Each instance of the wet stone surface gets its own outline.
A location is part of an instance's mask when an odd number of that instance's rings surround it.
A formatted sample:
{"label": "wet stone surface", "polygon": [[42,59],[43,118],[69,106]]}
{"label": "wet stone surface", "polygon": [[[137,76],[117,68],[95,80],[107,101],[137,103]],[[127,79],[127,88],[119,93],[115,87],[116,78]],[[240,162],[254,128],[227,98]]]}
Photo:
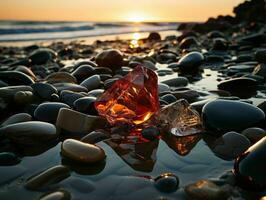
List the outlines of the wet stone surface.
{"label": "wet stone surface", "polygon": [[[182,35],[178,32],[167,39],[158,33],[152,33],[145,38],[137,41],[138,46],[132,46],[132,40],[99,41],[89,44],[84,41],[60,42],[24,47],[1,47],[0,74],[0,199],[123,199],[259,199],[265,192],[265,114],[266,87],[265,82],[265,52],[261,46],[265,46],[265,41],[257,42],[259,37],[250,33],[235,29],[236,34],[214,30],[209,33],[187,32]],[[249,182],[248,188],[244,188],[243,184],[251,176],[255,182]],[[261,188],[261,193],[252,190],[257,186]],[[261,140],[260,146],[250,146]],[[256,165],[264,167],[255,169]]]}

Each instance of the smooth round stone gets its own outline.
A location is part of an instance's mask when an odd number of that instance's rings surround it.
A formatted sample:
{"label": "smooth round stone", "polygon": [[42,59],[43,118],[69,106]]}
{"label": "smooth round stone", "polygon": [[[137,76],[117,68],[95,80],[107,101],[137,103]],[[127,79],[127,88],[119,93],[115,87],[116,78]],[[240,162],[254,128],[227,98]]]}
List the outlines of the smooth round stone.
{"label": "smooth round stone", "polygon": [[194,36],[189,36],[191,37],[187,37],[182,40],[179,44],[180,49],[188,49],[192,46],[197,46],[198,44],[198,42]]}
{"label": "smooth round stone", "polygon": [[217,85],[218,89],[225,90],[231,92],[229,91],[248,90],[255,90],[257,86],[258,82],[256,80],[249,78],[242,77],[240,78],[235,78],[228,80],[223,81],[221,82]]}
{"label": "smooth round stone", "polygon": [[33,103],[36,99],[36,98],[32,92],[30,91],[18,91],[14,96],[14,102],[19,105],[23,105]]}
{"label": "smooth round stone", "polygon": [[17,123],[30,121],[32,120],[32,116],[27,113],[19,113],[11,116],[2,123],[1,126],[5,126]]}
{"label": "smooth round stone", "polygon": [[252,72],[254,70],[254,66],[246,65],[238,65],[234,66],[231,66],[227,69],[232,70],[234,70],[240,72]]}
{"label": "smooth round stone", "polygon": [[23,66],[20,66],[16,67],[15,71],[19,71],[29,76],[34,80],[36,80],[37,79],[35,75],[31,69],[27,67]]}
{"label": "smooth round stone", "polygon": [[249,148],[251,144],[249,140],[244,136],[236,132],[234,132],[232,131],[225,134],[219,138],[214,142],[214,146],[212,149],[215,154],[219,157],[225,160],[232,160],[236,158],[244,152]]}
{"label": "smooth round stone", "polygon": [[46,194],[42,195],[40,198],[40,200],[70,200],[71,198],[71,194],[67,191],[60,189],[62,190],[60,190]]}
{"label": "smooth round stone", "polygon": [[95,97],[83,97],[78,99],[73,103],[75,110],[76,110],[83,113],[88,113],[97,115],[97,112],[94,106],[94,101],[95,103],[96,99]]}
{"label": "smooth round stone", "polygon": [[14,153],[8,152],[3,152],[1,153],[0,154],[0,166],[7,166],[14,165],[18,164],[21,160],[21,159],[17,157]]}
{"label": "smooth round stone", "polygon": [[0,80],[4,81],[6,83],[11,86],[24,85],[30,85],[34,83],[30,76],[29,76],[24,73],[17,71],[1,71],[0,74]]}
{"label": "smooth round stone", "polygon": [[202,115],[203,123],[206,129],[209,130],[221,132],[232,131],[241,131],[247,128],[253,127],[260,124],[265,120],[265,116],[264,112],[260,109],[250,104],[238,101],[228,100],[216,100],[208,103],[203,107]]}
{"label": "smooth round stone", "polygon": [[56,83],[52,85],[57,89],[59,93],[64,90],[69,90],[75,92],[88,92],[87,88],[84,87],[77,84],[69,83]]}
{"label": "smooth round stone", "polygon": [[241,134],[247,137],[252,143],[256,143],[257,142],[261,139],[266,136],[266,131],[260,128],[254,127],[250,127],[252,128],[248,128],[244,130],[243,130]]}
{"label": "smooth round stone", "polygon": [[171,173],[164,173],[166,174],[162,174],[154,179],[155,183],[154,183],[156,188],[162,192],[169,193],[173,192],[177,190],[179,186],[179,178],[175,175]]}
{"label": "smooth round stone", "polygon": [[81,141],[85,143],[94,144],[99,142],[110,138],[110,136],[102,132],[98,131],[94,131],[81,138]]}
{"label": "smooth round stone", "polygon": [[82,65],[80,66],[75,70],[72,72],[72,75],[76,78],[79,83],[83,81],[87,78],[95,74],[95,70],[94,67],[93,67],[90,65]]}
{"label": "smooth round stone", "polygon": [[52,84],[57,83],[75,83],[73,84],[77,83],[77,81],[75,77],[69,73],[65,72],[56,72],[54,73],[53,73],[47,76],[45,80],[47,80],[45,81]]}
{"label": "smooth round stone", "polygon": [[59,112],[57,119],[56,126],[64,131],[65,131],[76,134],[81,134],[89,133],[95,129],[100,128],[104,128],[106,124],[106,120],[97,116],[88,115],[69,109],[65,108],[61,108]]}
{"label": "smooth round stone", "polygon": [[225,37],[224,33],[223,33],[219,31],[212,31],[208,33],[207,36],[209,38],[224,38]]}
{"label": "smooth round stone", "polygon": [[154,41],[158,40],[161,40],[161,37],[159,33],[157,32],[152,32],[148,34],[150,35],[146,38],[149,40],[152,41],[156,40]]}
{"label": "smooth round stone", "polygon": [[70,176],[70,171],[68,167],[60,165],[58,165],[53,167],[52,167],[28,179],[25,185],[26,188],[32,190],[37,190],[44,187],[57,183]]}
{"label": "smooth round stone", "polygon": [[17,143],[22,144],[30,145],[31,144],[36,144],[40,143],[44,141],[48,141],[54,139],[58,137],[58,134],[55,126],[51,124],[45,122],[35,121],[30,121],[28,122],[24,122],[8,125],[4,127],[0,128],[0,133],[4,133],[8,138]]}
{"label": "smooth round stone", "polygon": [[255,60],[259,62],[260,63],[266,63],[266,49],[261,49],[255,52]]}
{"label": "smooth round stone", "polygon": [[53,50],[45,48],[41,48],[39,49],[38,49],[34,51],[30,54],[28,58],[29,58],[32,64],[36,64],[41,65],[39,64],[44,64],[53,59],[53,57],[56,57],[56,53]]}
{"label": "smooth round stone", "polygon": [[212,50],[215,51],[226,51],[228,48],[228,42],[223,38],[215,38],[213,41],[213,45]]}
{"label": "smooth round stone", "polygon": [[178,77],[174,78],[161,82],[168,85],[169,86],[175,87],[186,86],[188,83],[188,79],[185,77]]}
{"label": "smooth round stone", "polygon": [[237,181],[239,185],[245,188],[250,189],[261,190],[265,190],[266,188],[266,156],[265,158],[266,152],[266,136],[252,146],[241,156],[236,160],[235,165],[234,172],[237,178]]}
{"label": "smooth round stone", "polygon": [[0,88],[0,98],[2,98],[7,101],[10,102],[14,101],[14,97],[17,92],[22,91],[31,91],[32,93],[33,89],[29,86],[10,86],[6,87]]}
{"label": "smooth round stone", "polygon": [[194,90],[182,90],[178,91],[175,91],[171,93],[178,99],[184,99],[188,101],[189,102],[194,102],[196,98],[197,99],[200,96],[198,92]]}
{"label": "smooth round stone", "polygon": [[185,192],[188,199],[199,200],[223,200],[227,199],[231,196],[232,190],[232,188],[226,187],[220,187],[214,183],[210,181],[206,180],[200,180],[196,182],[188,185],[185,188]]}
{"label": "smooth round stone", "polygon": [[101,67],[107,67],[112,69],[116,69],[122,67],[123,63],[123,57],[122,53],[118,50],[114,49],[108,49],[110,50],[105,50],[96,55],[95,60],[96,63]]}
{"label": "smooth round stone", "polygon": [[34,112],[34,116],[37,120],[46,122],[55,123],[60,109],[63,108],[70,108],[67,104],[56,102],[46,102],[41,104],[36,108]]}
{"label": "smooth round stone", "polygon": [[107,89],[111,87],[119,78],[112,78],[108,79],[105,81],[104,82],[104,88]]}
{"label": "smooth round stone", "polygon": [[142,137],[146,139],[151,141],[157,139],[158,139],[158,137],[160,134],[160,132],[158,128],[153,126],[149,127],[148,127],[144,129],[141,131]]}
{"label": "smooth round stone", "polygon": [[87,88],[88,91],[95,90],[93,89],[98,89],[102,84],[101,80],[99,75],[94,75],[86,79],[82,82],[79,84],[82,86],[86,88]]}
{"label": "smooth round stone", "polygon": [[201,65],[204,60],[204,56],[201,53],[197,52],[190,52],[184,56],[178,61],[179,69],[184,72],[188,72],[192,71],[197,70],[200,65]]}
{"label": "smooth round stone", "polygon": [[72,139],[67,139],[62,143],[61,150],[61,154],[68,159],[73,161],[82,163],[87,164],[99,162],[104,160],[106,156],[104,150],[97,146],[92,144],[89,144]]}
{"label": "smooth round stone", "polygon": [[167,102],[169,104],[174,102],[178,100],[177,99],[174,95],[170,94],[165,94],[167,95],[163,95],[160,99]]}
{"label": "smooth round stone", "polygon": [[63,103],[65,103],[70,106],[73,107],[74,102],[80,98],[84,97],[85,95],[81,93],[74,92],[66,90],[63,90],[60,95],[60,98]]}
{"label": "smooth round stone", "polygon": [[83,61],[79,61],[75,63],[74,69],[76,69],[81,66],[84,65],[89,65],[95,68],[97,67],[97,64],[96,63],[89,60],[81,60]]}
{"label": "smooth round stone", "polygon": [[30,86],[33,88],[33,93],[37,95],[39,97],[44,100],[51,100],[51,96],[54,94],[57,94],[57,89],[52,85],[48,83],[35,83]]}
{"label": "smooth round stone", "polygon": [[98,98],[97,97],[101,95],[104,91],[103,89],[94,89],[96,90],[92,90],[88,92],[88,96],[94,97]]}
{"label": "smooth round stone", "polygon": [[161,83],[159,83],[158,86],[158,92],[159,94],[167,92],[170,92],[170,88],[167,84]]}

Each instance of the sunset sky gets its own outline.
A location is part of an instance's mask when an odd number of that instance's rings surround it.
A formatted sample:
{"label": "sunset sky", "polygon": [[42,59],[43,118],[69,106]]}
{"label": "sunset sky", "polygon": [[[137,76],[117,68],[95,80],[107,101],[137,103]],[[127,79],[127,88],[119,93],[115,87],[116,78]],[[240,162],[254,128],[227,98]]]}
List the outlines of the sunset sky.
{"label": "sunset sky", "polygon": [[73,21],[172,21],[176,22],[187,21],[205,21],[209,17],[221,14],[232,14],[232,8],[244,0],[0,0],[0,20],[49,20],[56,21],[54,20]]}

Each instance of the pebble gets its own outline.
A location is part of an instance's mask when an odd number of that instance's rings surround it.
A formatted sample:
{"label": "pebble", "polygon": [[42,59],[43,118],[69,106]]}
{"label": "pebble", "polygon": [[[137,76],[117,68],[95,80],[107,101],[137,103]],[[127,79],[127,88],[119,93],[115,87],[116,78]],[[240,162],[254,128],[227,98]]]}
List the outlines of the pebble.
{"label": "pebble", "polygon": [[231,92],[238,91],[245,91],[247,92],[249,90],[256,90],[258,83],[256,80],[249,78],[242,77],[240,78],[235,78],[228,80],[226,80],[221,82],[217,85],[218,89],[227,91]]}
{"label": "pebble", "polygon": [[81,82],[80,85],[86,88],[87,88],[88,91],[95,90],[93,89],[98,89],[102,84],[101,79],[99,75],[94,75],[90,77]]}
{"label": "pebble", "polygon": [[75,106],[74,105],[74,102],[79,99],[85,96],[84,94],[76,92],[65,90],[63,90],[62,92],[61,90],[60,97],[61,102],[62,102],[70,106],[71,107]]}
{"label": "pebble", "polygon": [[266,188],[266,171],[265,173],[266,165],[266,137],[264,137],[252,146],[241,156],[236,160],[234,168],[234,172],[236,176],[238,184],[242,187],[248,189],[263,190],[263,192]]}
{"label": "pebble", "polygon": [[163,95],[160,99],[168,103],[169,104],[174,102],[178,100],[177,99],[173,94],[165,94],[167,95]]}
{"label": "pebble", "polygon": [[197,71],[199,67],[202,63],[204,61],[204,57],[201,53],[197,52],[190,52],[184,56],[178,61],[179,69],[183,72],[187,73],[188,72],[194,72],[195,70]]}
{"label": "pebble", "polygon": [[58,83],[73,83],[73,84],[77,83],[77,81],[75,77],[69,73],[65,72],[56,72],[54,73],[53,73],[47,76],[45,80],[46,80],[46,82],[51,84]]}
{"label": "pebble", "polygon": [[103,119],[97,116],[88,115],[75,111],[66,108],[62,108],[59,112],[57,119],[56,126],[64,131],[66,131],[70,133],[80,134],[84,134],[89,133],[95,129],[100,128],[104,128],[106,124],[106,120]]}
{"label": "pebble", "polygon": [[19,163],[20,163],[21,159],[14,154],[15,153],[9,152],[3,152],[1,153],[0,154],[0,166],[8,166],[15,165]]}
{"label": "pebble", "polygon": [[236,132],[228,132],[219,138],[214,142],[214,146],[212,149],[215,154],[219,157],[225,160],[232,160],[236,158],[244,152],[249,148],[251,144],[249,140],[245,136],[240,134]]}
{"label": "pebble", "polygon": [[111,137],[107,134],[100,131],[94,131],[90,133],[81,138],[81,141],[85,143],[94,144],[99,142],[110,138]]}
{"label": "pebble", "polygon": [[37,121],[30,121],[26,122],[22,122],[5,126],[1,128],[0,129],[0,133],[4,133],[6,137],[15,142],[20,144],[31,145],[36,145],[45,141],[50,141],[58,137],[58,134],[55,126],[51,124],[45,122]]}
{"label": "pebble", "polygon": [[150,41],[156,41],[161,40],[161,37],[159,33],[157,32],[152,32],[148,34],[150,35],[146,38]]}
{"label": "pebble", "polygon": [[61,189],[60,190],[52,192],[50,192],[41,196],[39,200],[71,200],[71,195],[68,191]]}
{"label": "pebble", "polygon": [[25,185],[26,188],[32,190],[37,190],[44,187],[57,183],[70,176],[70,172],[69,168],[61,165],[58,165],[47,169],[44,171],[33,176],[28,179]]}
{"label": "pebble", "polygon": [[177,87],[186,86],[188,83],[188,79],[185,77],[179,77],[175,78],[169,79],[168,80],[161,82],[171,87]]}
{"label": "pebble", "polygon": [[253,127],[262,123],[265,119],[265,115],[262,110],[252,105],[238,101],[232,100],[216,100],[208,103],[203,107],[202,114],[203,123],[206,129],[208,130],[221,132],[234,131],[241,131],[247,128]]}
{"label": "pebble", "polygon": [[155,186],[159,191],[167,193],[175,192],[178,188],[179,186],[179,178],[175,175],[171,173],[164,173],[154,179],[155,183],[154,181]]}
{"label": "pebble", "polygon": [[17,113],[19,114],[15,114],[11,116],[7,119],[1,124],[2,127],[7,126],[12,124],[16,124],[17,123],[30,121],[32,120],[32,116],[27,113]]}
{"label": "pebble", "polygon": [[80,98],[75,101],[74,101],[73,105],[75,109],[76,110],[80,112],[89,114],[93,115],[97,115],[97,112],[94,106],[94,101],[95,103],[96,99],[95,97],[83,97],[81,98]]}
{"label": "pebble", "polygon": [[34,82],[31,77],[27,75],[24,73],[17,71],[1,71],[0,74],[0,80],[4,81],[6,83],[11,86],[24,85],[30,85],[34,83]]}
{"label": "pebble", "polygon": [[87,88],[84,87],[80,85],[71,83],[56,83],[52,85],[57,89],[59,93],[64,90],[68,90],[74,92],[88,92]]}
{"label": "pebble", "polygon": [[105,50],[96,55],[95,60],[98,66],[99,65],[101,67],[105,67],[113,69],[117,69],[121,67],[122,67],[123,63],[123,57],[122,53],[118,50],[114,49],[108,49],[110,50]]}
{"label": "pebble", "polygon": [[44,100],[48,100],[47,101],[51,100],[51,96],[54,94],[57,94],[57,89],[52,85],[48,83],[35,83],[31,85],[34,94]]}
{"label": "pebble", "polygon": [[41,104],[36,108],[34,112],[34,116],[37,120],[46,122],[55,123],[60,109],[63,108],[71,108],[66,104],[58,102],[46,102]]}
{"label": "pebble", "polygon": [[196,182],[188,185],[185,188],[185,192],[188,199],[199,200],[223,200],[227,199],[231,196],[232,190],[231,188],[226,186],[224,187],[220,187],[214,183],[210,181],[206,180],[200,180]]}
{"label": "pebble", "polygon": [[77,162],[83,163],[85,164],[96,163],[104,160],[106,156],[104,150],[99,147],[92,144],[89,144],[72,139],[66,139],[62,144],[61,149],[61,153],[62,155],[70,160]]}
{"label": "pebble", "polygon": [[261,139],[266,136],[266,131],[260,128],[256,127],[250,127],[252,128],[248,128],[244,130],[243,130],[241,134],[247,137],[252,143],[256,143],[257,142]]}
{"label": "pebble", "polygon": [[87,65],[82,65],[80,66],[71,73],[74,76],[78,82],[79,83],[83,81],[87,78],[95,74],[95,70],[94,67],[91,66],[91,65],[85,64]]}
{"label": "pebble", "polygon": [[31,53],[28,58],[32,64],[38,64],[36,65],[46,64],[47,62],[52,60],[54,56],[55,57],[56,57],[56,53],[53,50],[45,48],[40,48],[36,50]]}

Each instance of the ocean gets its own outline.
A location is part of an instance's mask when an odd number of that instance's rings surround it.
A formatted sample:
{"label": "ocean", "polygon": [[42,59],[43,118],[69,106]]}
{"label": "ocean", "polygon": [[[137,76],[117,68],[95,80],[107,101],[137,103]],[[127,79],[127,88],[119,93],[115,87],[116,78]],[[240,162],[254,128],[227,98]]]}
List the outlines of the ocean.
{"label": "ocean", "polygon": [[0,42],[14,42],[37,41],[42,41],[64,39],[70,39],[88,37],[102,36],[113,35],[118,35],[132,33],[136,32],[143,33],[141,32],[162,31],[172,31],[177,29],[178,23],[134,23],[130,22],[126,23],[109,23],[87,22],[46,22],[24,21],[0,21]]}

